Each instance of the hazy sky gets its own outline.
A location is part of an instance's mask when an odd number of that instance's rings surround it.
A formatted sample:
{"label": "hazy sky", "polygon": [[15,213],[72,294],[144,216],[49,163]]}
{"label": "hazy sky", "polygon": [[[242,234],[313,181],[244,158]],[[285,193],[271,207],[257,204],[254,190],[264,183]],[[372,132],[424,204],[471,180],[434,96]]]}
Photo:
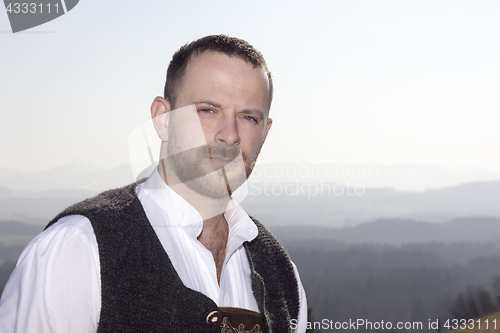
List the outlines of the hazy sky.
{"label": "hazy sky", "polygon": [[173,52],[185,43],[205,35],[224,33],[246,39],[264,54],[275,80],[275,97],[271,113],[274,123],[259,162],[299,161],[326,162],[340,164],[427,164],[450,168],[483,168],[500,173],[499,146],[500,72],[500,1],[421,1],[351,1],[117,1],[81,0],[73,10],[56,20],[24,32],[11,34],[5,10],[0,9],[0,135],[1,167],[24,168],[47,168],[78,159],[100,167],[111,167],[129,162],[127,137],[149,114],[149,106],[155,96],[162,95],[166,68]]}

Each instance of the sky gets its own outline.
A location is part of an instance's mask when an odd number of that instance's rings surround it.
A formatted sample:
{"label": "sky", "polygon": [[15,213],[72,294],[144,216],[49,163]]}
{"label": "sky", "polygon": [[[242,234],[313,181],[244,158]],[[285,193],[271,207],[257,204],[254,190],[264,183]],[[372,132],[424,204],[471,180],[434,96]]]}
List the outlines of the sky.
{"label": "sky", "polygon": [[274,79],[275,93],[271,114],[273,125],[259,159],[260,163],[306,161],[314,163],[385,165],[415,164],[457,169],[480,168],[500,173],[500,135],[498,129],[500,105],[500,1],[421,0],[317,1],[154,1],[81,0],[74,9],[53,21],[26,31],[12,34],[5,10],[0,9],[0,159],[0,168],[27,169],[46,169],[76,160],[107,168],[129,163],[128,136],[149,117],[149,107],[155,96],[162,95],[166,69],[172,55],[181,45],[206,35],[223,33],[246,39],[264,54]]}

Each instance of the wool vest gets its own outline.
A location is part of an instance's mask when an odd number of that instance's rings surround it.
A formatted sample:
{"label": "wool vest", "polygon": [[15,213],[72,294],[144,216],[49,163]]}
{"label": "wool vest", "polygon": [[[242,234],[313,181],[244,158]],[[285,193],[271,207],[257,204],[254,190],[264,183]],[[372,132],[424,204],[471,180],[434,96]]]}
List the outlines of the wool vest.
{"label": "wool vest", "polygon": [[[184,286],[148,219],[137,196],[135,183],[125,187],[104,192],[94,197],[73,205],[54,218],[47,226],[49,227],[62,217],[70,215],[83,215],[90,220],[97,240],[101,274],[101,309],[98,332],[217,332],[217,327],[208,320],[210,314],[221,312],[220,308],[207,296]],[[268,333],[291,332],[290,321],[298,318],[299,304],[299,295],[297,282],[291,262],[286,252],[266,228],[256,220],[252,219],[258,228],[258,235],[253,241],[244,243],[250,266],[253,292]]]}

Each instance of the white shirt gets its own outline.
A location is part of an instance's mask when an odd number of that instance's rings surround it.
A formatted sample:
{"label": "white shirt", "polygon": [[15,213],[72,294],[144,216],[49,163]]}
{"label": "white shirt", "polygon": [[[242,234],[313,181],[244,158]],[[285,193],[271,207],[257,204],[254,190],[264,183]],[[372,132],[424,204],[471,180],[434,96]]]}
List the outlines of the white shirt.
{"label": "white shirt", "polygon": [[[7,333],[81,333],[96,332],[101,308],[101,287],[99,258],[96,238],[89,219],[79,215],[71,215],[63,218],[32,240],[23,252],[5,288],[0,301],[0,333]],[[147,181],[137,187],[137,195],[152,226],[184,285],[209,297],[219,306],[238,307],[258,311],[258,307],[251,288],[250,269],[243,243],[254,239],[258,233],[257,228],[242,208],[232,200],[224,214],[229,226],[229,232],[225,258],[219,284],[217,280],[215,263],[211,253],[196,239],[203,229],[203,220],[198,212],[165,184],[155,169]],[[306,332],[307,310],[306,297],[295,265],[293,265],[299,286],[300,308],[296,332]]]}

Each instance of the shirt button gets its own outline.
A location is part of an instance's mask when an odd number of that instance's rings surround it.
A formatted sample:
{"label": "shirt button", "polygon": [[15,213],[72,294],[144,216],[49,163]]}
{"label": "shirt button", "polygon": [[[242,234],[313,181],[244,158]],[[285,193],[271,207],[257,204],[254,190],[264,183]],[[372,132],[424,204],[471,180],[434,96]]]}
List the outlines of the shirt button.
{"label": "shirt button", "polygon": [[221,319],[221,314],[217,311],[211,311],[207,316],[206,320],[208,324],[214,326],[218,325]]}
{"label": "shirt button", "polygon": [[225,305],[228,305],[229,303],[229,298],[226,294],[223,298]]}

